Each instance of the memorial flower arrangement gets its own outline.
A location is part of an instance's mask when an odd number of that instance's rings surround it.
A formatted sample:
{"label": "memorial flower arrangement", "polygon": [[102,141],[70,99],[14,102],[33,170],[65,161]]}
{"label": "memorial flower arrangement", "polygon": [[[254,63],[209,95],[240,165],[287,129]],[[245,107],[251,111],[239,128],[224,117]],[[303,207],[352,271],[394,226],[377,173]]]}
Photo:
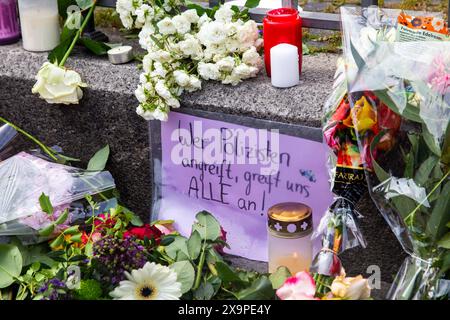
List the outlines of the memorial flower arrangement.
{"label": "memorial flower arrangement", "polygon": [[[211,9],[204,8],[195,4],[187,4],[184,0],[162,1],[144,0],[140,1],[118,0],[116,9],[125,27],[140,29],[139,44],[148,52],[143,59],[143,72],[140,76],[140,84],[134,93],[140,104],[135,111],[146,120],[167,120],[170,109],[180,107],[179,98],[183,92],[191,92],[201,89],[202,80],[214,80],[226,84],[236,85],[245,79],[255,77],[263,65],[259,52],[262,44],[256,23],[248,18],[248,9],[241,11],[236,7],[222,6]],[[186,6],[188,10],[181,12],[179,6]]]}
{"label": "memorial flower arrangement", "polygon": [[[348,101],[352,115],[353,139],[356,143],[355,148],[362,154],[361,161],[372,198],[405,250],[409,255],[400,270],[387,297],[391,299],[434,299],[445,298],[449,293],[449,253],[450,193],[449,162],[450,84],[449,80],[450,62],[447,55],[450,49],[448,42],[431,40],[411,41],[400,40],[393,42],[374,39],[371,51],[367,53],[360,49],[360,34],[368,26],[378,29],[395,28],[399,31],[411,20],[422,21],[425,17],[417,16],[413,17],[394,11],[370,9],[363,20],[355,9],[344,8],[342,14],[345,38],[344,43],[345,59],[355,66],[356,72],[347,73]],[[449,36],[446,24],[441,28],[429,32],[436,32],[436,38]],[[338,107],[332,117],[338,117],[341,113]],[[329,142],[336,136],[331,132]]]}

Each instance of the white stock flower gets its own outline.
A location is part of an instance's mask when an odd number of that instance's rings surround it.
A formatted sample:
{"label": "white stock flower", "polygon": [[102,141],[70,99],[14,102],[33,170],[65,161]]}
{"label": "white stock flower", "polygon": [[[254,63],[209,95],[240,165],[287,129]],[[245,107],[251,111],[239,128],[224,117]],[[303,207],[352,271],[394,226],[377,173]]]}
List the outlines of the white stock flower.
{"label": "white stock flower", "polygon": [[222,80],[223,85],[224,84],[230,84],[234,86],[238,84],[242,81],[240,77],[233,73],[232,74],[225,77],[226,78]]}
{"label": "white stock flower", "polygon": [[191,23],[185,17],[181,15],[178,15],[172,18],[172,22],[175,27],[177,32],[180,34],[184,34],[189,32],[191,28]]}
{"label": "white stock flower", "polygon": [[206,23],[202,25],[197,36],[200,41],[203,45],[208,46],[214,44],[220,45],[225,41],[227,36],[225,27],[223,23],[216,21],[211,21],[213,22]]}
{"label": "white stock flower", "polygon": [[150,73],[153,69],[153,61],[151,57],[152,56],[148,54],[144,56],[142,64],[143,64],[143,69],[146,73]]}
{"label": "white stock flower", "polygon": [[252,46],[251,48],[244,52],[243,56],[242,57],[242,61],[246,64],[255,67],[260,68],[262,65],[262,60],[260,56],[256,50],[256,48]]}
{"label": "white stock flower", "polygon": [[165,17],[165,18],[158,22],[157,25],[158,28],[160,33],[164,35],[175,34],[177,30],[176,29],[174,24],[170,18],[169,17]]}
{"label": "white stock flower", "polygon": [[162,121],[167,121],[168,119],[168,113],[164,111],[159,108],[155,109],[155,110],[152,115],[154,118],[154,119]]}
{"label": "white stock flower", "polygon": [[232,74],[234,74],[242,79],[245,79],[256,76],[259,70],[258,68],[251,66],[248,65],[244,63],[242,63],[240,64],[234,68]]}
{"label": "white stock flower", "polygon": [[241,45],[241,51],[245,51],[249,48],[254,45],[259,36],[258,29],[255,21],[251,20],[250,20],[246,22],[239,28],[237,37]]}
{"label": "white stock flower", "polygon": [[151,72],[151,76],[154,77],[158,77],[165,78],[165,75],[166,77],[168,71],[167,71],[161,63],[157,61],[156,60],[153,64],[153,71]]}
{"label": "white stock flower", "polygon": [[149,24],[145,24],[139,34],[139,43],[143,49],[145,49],[149,51],[154,45],[154,43],[151,37],[155,32],[153,25]]}
{"label": "white stock flower", "polygon": [[81,88],[88,86],[84,83],[83,83],[79,74],[72,70],[68,70],[63,67],[58,66],[49,62],[45,62],[39,71],[36,77],[37,82],[32,89],[32,93],[37,94],[43,99],[44,99],[49,103],[74,104],[78,104],[83,95]]}
{"label": "white stock flower", "polygon": [[190,23],[197,23],[199,21],[199,17],[196,10],[194,9],[191,9],[184,11],[181,15],[187,19]]}
{"label": "white stock flower", "polygon": [[162,50],[158,50],[156,51],[152,51],[148,54],[152,60],[162,63],[168,62],[172,60],[171,54],[169,52]]}
{"label": "white stock flower", "polygon": [[204,13],[199,19],[197,23],[199,27],[200,27],[206,23],[212,22],[211,21],[211,17],[210,19],[206,13]]}
{"label": "white stock flower", "polygon": [[219,68],[216,64],[199,62],[198,69],[199,74],[203,79],[208,80],[218,80],[220,76]]}
{"label": "white stock flower", "polygon": [[224,58],[223,58],[216,63],[218,67],[221,72],[231,72],[233,69],[235,65],[235,61],[233,57],[229,56],[228,56]]}
{"label": "white stock flower", "polygon": [[173,97],[170,91],[163,80],[158,80],[155,86],[155,89],[158,95],[162,97],[163,99],[168,100]]}
{"label": "white stock flower", "polygon": [[144,103],[147,99],[147,97],[146,97],[143,85],[139,85],[135,91],[135,95],[137,99],[140,103]]}
{"label": "white stock flower", "polygon": [[137,9],[136,10],[136,23],[141,23],[139,24],[144,25],[148,22],[150,22],[154,15],[154,9],[150,6],[148,4],[144,4]]}
{"label": "white stock flower", "polygon": [[234,14],[233,10],[228,6],[221,6],[216,12],[214,16],[217,21],[227,23],[232,21],[232,18]]}
{"label": "white stock flower", "polygon": [[167,105],[173,108],[178,108],[180,107],[180,103],[178,99],[173,97],[171,98],[166,100]]}
{"label": "white stock flower", "polygon": [[192,92],[201,89],[201,82],[199,78],[195,76],[191,75],[190,78],[189,85],[186,89],[188,90],[186,91]]}
{"label": "white stock flower", "polygon": [[189,76],[185,71],[181,70],[175,70],[173,73],[175,81],[179,86],[184,87],[188,86],[190,82],[190,78]]}
{"label": "white stock flower", "polygon": [[198,39],[194,36],[190,34],[186,34],[185,36],[185,40],[182,41],[178,43],[178,47],[181,52],[186,56],[190,56],[192,59],[197,60],[201,59],[203,57],[203,53],[201,45]]}

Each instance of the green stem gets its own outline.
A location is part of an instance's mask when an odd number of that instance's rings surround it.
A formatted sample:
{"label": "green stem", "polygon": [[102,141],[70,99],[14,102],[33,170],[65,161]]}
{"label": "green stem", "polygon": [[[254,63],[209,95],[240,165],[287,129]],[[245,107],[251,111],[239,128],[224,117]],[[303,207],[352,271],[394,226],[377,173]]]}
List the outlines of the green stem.
{"label": "green stem", "polygon": [[41,142],[31,135],[22,129],[18,127],[4,118],[0,117],[0,121],[1,121],[10,126],[20,133],[24,135],[35,143],[44,151],[55,161],[58,162],[58,158],[55,155],[55,153]]}
{"label": "green stem", "polygon": [[93,1],[93,3],[84,19],[82,24],[75,35],[74,40],[73,38],[72,42],[58,66],[63,67],[66,61],[70,55],[83,32],[83,31],[91,17],[96,6],[96,1]]}
{"label": "green stem", "polygon": [[197,267],[196,277],[195,282],[193,288],[193,290],[197,290],[200,285],[201,280],[202,272],[204,266],[206,255],[206,242],[205,240],[202,247],[202,251],[200,257],[199,263]]}
{"label": "green stem", "polygon": [[405,221],[408,221],[410,218],[411,220],[411,226],[414,219],[415,214],[418,210],[425,202],[437,189],[444,181],[450,174],[450,169],[442,178],[433,188],[430,192],[426,197],[426,198],[422,200],[416,208],[410,213],[408,215],[405,219]]}

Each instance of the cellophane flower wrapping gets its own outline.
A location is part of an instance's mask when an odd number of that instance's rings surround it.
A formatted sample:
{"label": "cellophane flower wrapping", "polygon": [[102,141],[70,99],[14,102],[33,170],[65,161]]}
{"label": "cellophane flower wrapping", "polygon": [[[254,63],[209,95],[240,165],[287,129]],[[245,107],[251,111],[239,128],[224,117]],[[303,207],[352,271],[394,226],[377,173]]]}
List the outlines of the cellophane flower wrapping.
{"label": "cellophane flower wrapping", "polygon": [[[0,236],[19,236],[24,243],[40,242],[50,237],[40,237],[38,232],[53,223],[68,209],[69,215],[66,221],[55,228],[54,234],[60,232],[78,220],[87,218],[90,214],[96,214],[89,205],[83,204],[81,200],[88,196],[92,196],[109,191],[115,188],[114,179],[108,171],[89,171],[53,162],[33,154],[21,152],[0,162]],[[40,200],[42,194],[48,195],[53,207],[53,214],[48,214],[42,210]],[[116,200],[112,197],[104,197],[99,206],[108,207],[115,206]]]}
{"label": "cellophane flower wrapping", "polygon": [[[449,243],[450,199],[450,45],[447,26],[442,17],[422,12],[403,12],[399,10],[387,10],[374,7],[364,9],[343,7],[341,11],[344,39],[344,60],[347,89],[346,101],[351,105],[347,113],[351,121],[344,117],[337,119],[340,124],[351,127],[356,141],[371,197],[405,250],[409,255],[400,269],[388,294],[389,299],[436,299],[447,296],[449,291],[448,272],[450,261]],[[340,114],[334,111],[334,117]]]}

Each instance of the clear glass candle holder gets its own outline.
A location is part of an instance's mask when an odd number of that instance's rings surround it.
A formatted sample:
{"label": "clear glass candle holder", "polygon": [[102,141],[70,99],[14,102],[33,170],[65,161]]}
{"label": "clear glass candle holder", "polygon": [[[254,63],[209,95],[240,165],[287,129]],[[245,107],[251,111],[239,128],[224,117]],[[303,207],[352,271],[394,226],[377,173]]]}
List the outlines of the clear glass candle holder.
{"label": "clear glass candle holder", "polygon": [[288,268],[292,274],[302,271],[307,271],[311,267],[313,246],[311,238],[313,229],[312,214],[311,208],[303,204],[299,203],[290,202],[288,203],[280,203],[270,208],[268,214],[268,242],[269,272],[271,273],[276,271],[280,266],[284,266]]}
{"label": "clear glass candle holder", "polygon": [[19,9],[23,44],[23,48],[28,51],[40,52],[53,50],[60,43],[60,31],[59,16],[57,0],[19,0]]}
{"label": "clear glass candle holder", "polygon": [[20,31],[18,14],[17,7],[17,0],[0,0],[0,44],[8,44],[16,42],[20,39]]}

